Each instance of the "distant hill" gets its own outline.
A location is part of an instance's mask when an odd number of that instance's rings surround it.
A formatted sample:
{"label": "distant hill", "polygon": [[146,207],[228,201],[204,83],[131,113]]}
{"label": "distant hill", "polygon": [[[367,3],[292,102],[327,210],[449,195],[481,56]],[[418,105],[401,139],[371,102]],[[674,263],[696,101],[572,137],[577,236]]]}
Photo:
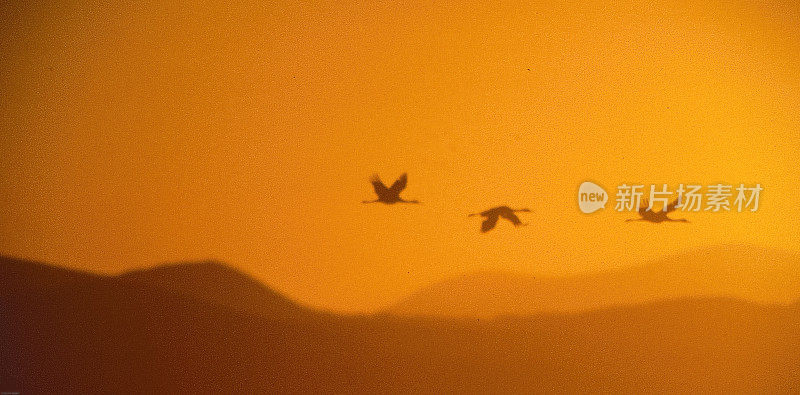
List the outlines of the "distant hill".
{"label": "distant hill", "polygon": [[[488,320],[464,319],[419,319],[388,316],[342,316],[306,313],[302,307],[278,313],[278,317],[184,295],[180,284],[173,293],[166,281],[212,281],[219,266],[205,271],[206,280],[184,280],[184,276],[197,270],[190,265],[166,276],[157,270],[144,274],[149,280],[101,276],[0,257],[0,391],[27,393],[248,393],[503,392],[795,392],[800,386],[800,306],[765,306],[727,298],[681,299],[599,310],[580,314],[558,314]],[[243,287],[233,294],[253,296],[252,284],[224,273],[219,280],[228,287]],[[267,293],[268,305],[275,305],[274,293]]]}
{"label": "distant hill", "polygon": [[164,265],[154,268],[131,271],[122,274],[116,277],[122,281],[143,286],[159,288],[177,294],[197,300],[203,303],[217,304],[237,311],[270,316],[300,313],[300,307],[286,297],[267,287],[253,278],[219,262],[210,261]]}
{"label": "distant hill", "polygon": [[789,304],[800,297],[800,255],[782,251],[741,246],[727,246],[684,253],[639,266],[564,277],[542,277],[512,273],[482,272],[464,275],[423,288],[388,309],[389,313],[401,315],[488,317],[500,315],[525,315],[544,312],[577,312],[618,305],[641,303],[658,300],[691,297],[728,296],[761,303]]}

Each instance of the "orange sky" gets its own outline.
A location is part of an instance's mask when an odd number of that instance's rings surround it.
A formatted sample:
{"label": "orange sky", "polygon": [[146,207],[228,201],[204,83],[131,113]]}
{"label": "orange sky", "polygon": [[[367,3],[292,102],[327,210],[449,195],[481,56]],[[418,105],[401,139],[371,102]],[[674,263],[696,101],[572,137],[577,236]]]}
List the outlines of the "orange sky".
{"label": "orange sky", "polygon": [[[690,248],[729,243],[745,243],[797,250],[800,218],[796,213],[800,149],[800,8],[796,2],[733,1],[717,5],[673,1],[571,2],[442,4],[392,2],[356,4],[266,4],[254,1],[231,8],[224,2],[191,8],[154,1],[115,8],[97,4],[2,4],[0,26],[0,253],[104,272],[190,259],[215,258],[239,267],[300,301],[327,308],[355,311],[379,308],[434,280],[479,269],[561,274],[632,264]],[[621,183],[762,183],[761,206],[757,213],[685,214],[692,224],[623,223],[633,215],[608,209],[588,216],[578,212],[575,196],[579,183],[594,179],[610,192]],[[506,222],[487,235],[478,234],[479,220],[465,215],[498,204],[530,207],[530,227],[513,230]],[[425,202],[418,206],[361,205],[361,200],[374,198],[367,177],[377,171],[387,184],[406,170],[410,175],[405,197]]]}

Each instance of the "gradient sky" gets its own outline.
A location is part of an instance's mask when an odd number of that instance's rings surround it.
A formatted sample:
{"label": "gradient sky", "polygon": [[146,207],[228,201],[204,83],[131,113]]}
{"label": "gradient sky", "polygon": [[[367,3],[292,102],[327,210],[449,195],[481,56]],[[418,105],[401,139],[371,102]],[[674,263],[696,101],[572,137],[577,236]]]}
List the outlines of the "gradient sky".
{"label": "gradient sky", "polygon": [[[100,2],[4,2],[0,7],[0,253],[109,273],[168,262],[212,258],[237,266],[301,302],[332,309],[358,311],[380,308],[432,281],[475,270],[505,270],[546,274],[584,272],[631,264],[693,248],[732,242],[798,250],[798,162],[800,158],[800,7],[795,1],[637,2],[478,2],[461,6],[429,2],[351,2],[279,4],[255,1],[233,7],[225,2],[192,6],[170,2],[136,2],[115,8]],[[588,216],[577,211],[577,185],[591,179],[612,192],[621,183],[762,183],[761,206],[757,213],[678,213],[692,224],[623,223],[633,215],[606,210]],[[410,179],[404,197],[423,201],[419,206],[361,205],[361,200],[374,198],[367,178],[376,171],[388,183],[407,170]],[[506,222],[485,236],[477,232],[480,221],[465,215],[499,204],[530,207],[530,227],[514,229]]]}

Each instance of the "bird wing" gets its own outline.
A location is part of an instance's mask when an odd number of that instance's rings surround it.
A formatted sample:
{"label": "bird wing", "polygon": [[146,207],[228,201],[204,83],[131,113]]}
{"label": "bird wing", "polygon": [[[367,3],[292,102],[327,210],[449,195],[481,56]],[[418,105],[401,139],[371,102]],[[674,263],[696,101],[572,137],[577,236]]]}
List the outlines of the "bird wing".
{"label": "bird wing", "polygon": [[648,200],[644,199],[642,199],[639,206],[638,213],[641,217],[645,217],[647,215],[649,204]]}
{"label": "bird wing", "polygon": [[672,212],[676,210],[680,205],[680,197],[675,200],[667,205],[667,207],[662,210],[666,213]]}
{"label": "bird wing", "polygon": [[516,214],[515,214],[511,211],[504,211],[500,213],[501,214],[499,215],[508,220],[516,226],[517,226],[522,223],[521,222],[521,221]]}
{"label": "bird wing", "polygon": [[389,191],[389,190],[382,182],[377,174],[373,175],[370,179],[371,184],[372,184],[376,194],[380,197],[386,196],[386,195]]}
{"label": "bird wing", "polygon": [[498,218],[498,216],[489,216],[482,222],[481,227],[481,232],[484,233],[489,231],[494,228],[497,222]]}
{"label": "bird wing", "polygon": [[390,189],[393,193],[398,194],[406,188],[407,182],[407,173],[403,173],[391,186],[389,189],[389,191]]}

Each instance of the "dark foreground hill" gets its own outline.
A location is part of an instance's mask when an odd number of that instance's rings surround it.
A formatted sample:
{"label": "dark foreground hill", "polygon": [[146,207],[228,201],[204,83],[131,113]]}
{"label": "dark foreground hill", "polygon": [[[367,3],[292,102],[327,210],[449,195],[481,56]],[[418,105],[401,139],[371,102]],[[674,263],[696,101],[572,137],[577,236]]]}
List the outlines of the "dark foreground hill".
{"label": "dark foreground hill", "polygon": [[[376,316],[340,316],[311,312],[284,300],[262,301],[274,314],[240,309],[147,281],[90,275],[30,262],[2,259],[0,263],[0,390],[28,393],[60,393],[335,392],[438,391],[479,392],[693,391],[736,392],[797,392],[800,388],[800,306],[771,307],[722,298],[668,301],[575,314],[543,315],[491,320],[430,320]],[[272,292],[267,298],[281,298]]]}
{"label": "dark foreground hill", "polygon": [[130,271],[117,276],[117,279],[134,287],[162,289],[205,304],[213,304],[227,307],[236,311],[271,316],[297,315],[303,312],[301,307],[253,278],[219,262],[204,261],[199,262],[165,265],[149,269]]}
{"label": "dark foreground hill", "polygon": [[514,273],[482,272],[464,275],[425,287],[397,303],[388,310],[391,314],[414,316],[467,317],[491,317],[501,315],[527,315],[541,313],[589,311],[618,305],[647,303],[660,300],[686,298],[728,297],[765,304],[790,304],[800,296],[800,254],[749,246],[725,246],[692,251],[663,258],[644,265],[563,277],[548,277]]}

